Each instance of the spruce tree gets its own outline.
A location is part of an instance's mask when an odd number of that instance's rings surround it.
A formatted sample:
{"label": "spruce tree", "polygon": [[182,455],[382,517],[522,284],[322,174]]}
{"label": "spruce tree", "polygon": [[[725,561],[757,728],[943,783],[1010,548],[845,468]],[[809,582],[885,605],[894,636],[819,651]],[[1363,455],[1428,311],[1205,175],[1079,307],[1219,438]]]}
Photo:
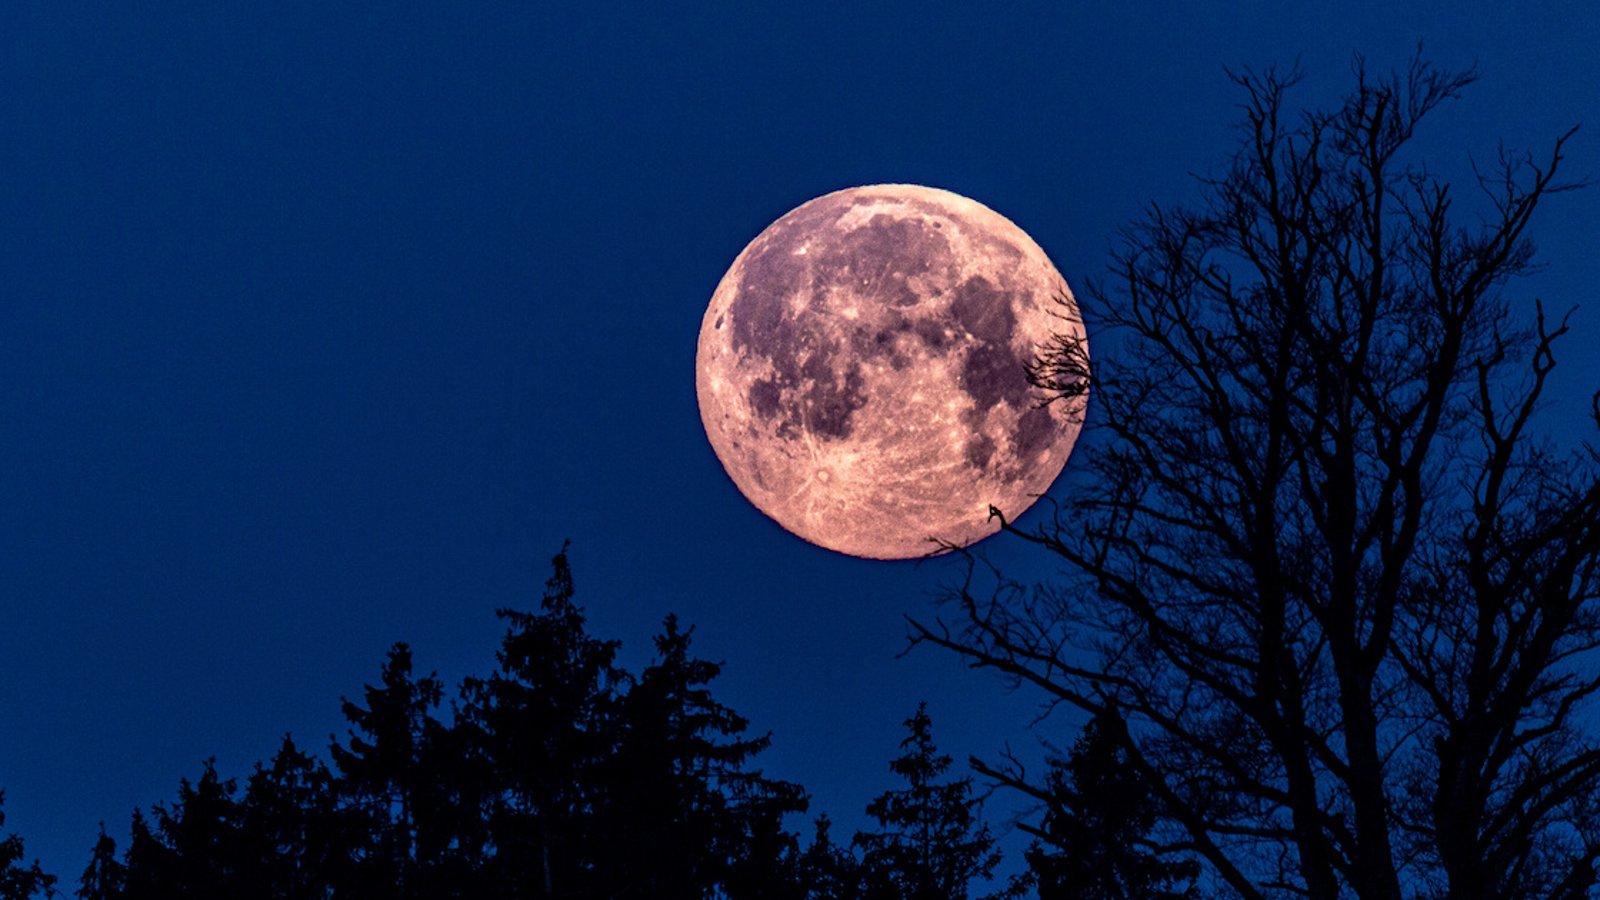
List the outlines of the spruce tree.
{"label": "spruce tree", "polygon": [[124,884],[122,897],[126,900],[160,900],[175,895],[177,861],[175,853],[157,838],[143,812],[136,808],[131,815],[129,844],[124,856]]}
{"label": "spruce tree", "polygon": [[[0,838],[0,900],[26,900],[40,894],[49,895],[53,893],[56,877],[44,872],[37,861],[24,865],[25,851],[23,840],[18,835],[8,834]],[[5,818],[3,808],[4,794],[0,791],[0,828],[4,825]]]}
{"label": "spruce tree", "polygon": [[799,888],[797,895],[805,900],[857,900],[861,893],[862,870],[860,864],[848,843],[842,846],[831,838],[831,819],[825,813],[815,819],[812,841],[796,859],[795,878]]}
{"label": "spruce tree", "polygon": [[441,700],[442,686],[435,676],[414,677],[411,649],[404,643],[397,643],[389,652],[378,686],[367,686],[364,691],[365,706],[346,700],[342,710],[352,726],[347,747],[335,743],[330,750],[340,775],[339,783],[343,806],[344,851],[352,860],[350,889],[373,884],[387,885],[395,897],[407,898],[426,896],[421,880],[430,860],[418,850],[429,842],[419,840],[419,832],[427,830],[431,812],[440,804],[440,776],[432,765],[431,743],[442,725],[429,713]]}
{"label": "spruce tree", "polygon": [[236,782],[219,777],[213,761],[208,759],[198,780],[182,779],[176,802],[153,807],[153,826],[138,809],[134,811],[129,847],[123,862],[122,900],[192,900],[221,897],[249,900],[268,897],[253,876],[241,826],[241,806],[236,796]]}
{"label": "spruce tree", "polygon": [[970,778],[943,779],[951,764],[951,757],[939,753],[933,739],[931,721],[924,702],[905,723],[909,733],[901,745],[906,753],[889,764],[892,771],[906,782],[905,788],[885,792],[869,804],[866,812],[880,823],[882,831],[856,834],[854,843],[861,850],[866,896],[870,900],[966,900],[973,882],[990,878],[1001,858],[992,833],[979,816]]}
{"label": "spruce tree", "polygon": [[1111,712],[1091,719],[1068,759],[1052,759],[1045,815],[1039,828],[1024,827],[1039,839],[1025,855],[1037,879],[1040,900],[1173,900],[1189,896],[1198,867],[1191,861],[1163,859],[1153,851],[1149,833],[1157,819],[1158,804],[1147,781],[1132,766],[1116,740],[1124,724]]}
{"label": "spruce tree", "polygon": [[601,843],[610,895],[646,897],[708,897],[717,892],[736,897],[774,897],[787,859],[793,852],[793,837],[782,829],[783,815],[807,808],[800,786],[767,778],[747,764],[770,744],[770,735],[747,736],[748,720],[714,698],[708,687],[720,673],[722,665],[694,657],[690,651],[693,629],[684,630],[670,614],[655,641],[657,656],[621,701],[619,744],[604,768],[603,825],[612,839]]}
{"label": "spruce tree", "polygon": [[507,625],[493,675],[465,680],[457,723],[477,765],[486,841],[495,851],[483,859],[483,874],[495,897],[585,896],[594,894],[598,877],[593,850],[608,838],[596,832],[594,812],[602,805],[596,771],[613,750],[618,685],[627,677],[614,664],[618,643],[590,637],[582,610],[576,603],[565,545],[552,561],[553,570],[537,613],[503,608],[496,613]]}
{"label": "spruce tree", "polygon": [[103,822],[99,825],[99,833],[88,864],[80,877],[79,887],[74,896],[80,900],[120,900],[123,896],[127,871],[117,857],[115,840],[108,835]]}
{"label": "spruce tree", "polygon": [[323,896],[324,886],[334,879],[339,865],[338,816],[333,775],[321,761],[297,747],[291,737],[285,736],[278,751],[267,765],[258,764],[247,782],[243,807],[243,826],[250,868],[270,896],[292,900]]}

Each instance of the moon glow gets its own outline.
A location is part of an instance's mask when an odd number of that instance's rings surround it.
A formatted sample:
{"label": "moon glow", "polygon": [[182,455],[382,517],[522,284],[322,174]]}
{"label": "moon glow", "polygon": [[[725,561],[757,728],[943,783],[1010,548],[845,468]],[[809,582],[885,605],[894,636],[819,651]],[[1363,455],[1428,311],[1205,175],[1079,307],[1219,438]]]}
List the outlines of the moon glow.
{"label": "moon glow", "polygon": [[965,547],[999,529],[988,513],[991,504],[1013,519],[1031,505],[1061,472],[1078,433],[1083,400],[1039,406],[1042,396],[1027,380],[1026,367],[1052,335],[1068,330],[1083,338],[1082,322],[1055,298],[1072,295],[1043,250],[1016,225],[978,202],[943,190],[913,185],[877,185],[842,190],[811,200],[778,219],[743,249],[717,287],[705,314],[698,339],[696,388],[701,417],[712,446],[733,482],[754,505],[792,533],[821,546],[860,557],[891,559],[929,555],[931,536]]}

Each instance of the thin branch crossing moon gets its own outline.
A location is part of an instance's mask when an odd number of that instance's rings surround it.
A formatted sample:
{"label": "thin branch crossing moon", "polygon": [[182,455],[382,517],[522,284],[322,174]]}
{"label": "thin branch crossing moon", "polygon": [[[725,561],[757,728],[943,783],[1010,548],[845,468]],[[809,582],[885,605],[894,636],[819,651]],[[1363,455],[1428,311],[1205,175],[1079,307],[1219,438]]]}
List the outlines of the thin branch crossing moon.
{"label": "thin branch crossing moon", "polygon": [[807,202],[771,224],[740,253],[713,294],[699,334],[696,385],[701,417],[713,448],[734,483],[751,502],[789,531],[815,544],[848,554],[883,559],[923,556],[936,548],[930,537],[966,546],[998,530],[990,505],[1014,519],[1048,488],[1062,470],[1080,428],[1084,398],[1046,405],[1025,374],[1038,351],[1058,335],[1085,338],[1067,286],[1041,248],[1013,223],[978,202],[943,190],[913,185],[878,185],[838,191]]}

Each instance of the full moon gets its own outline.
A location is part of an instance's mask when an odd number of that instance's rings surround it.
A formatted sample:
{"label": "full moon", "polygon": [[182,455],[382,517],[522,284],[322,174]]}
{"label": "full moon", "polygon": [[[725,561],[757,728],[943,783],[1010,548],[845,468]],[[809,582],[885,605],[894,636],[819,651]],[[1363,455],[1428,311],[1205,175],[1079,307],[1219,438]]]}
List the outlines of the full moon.
{"label": "full moon", "polygon": [[1055,334],[1085,337],[1067,286],[1042,249],[1012,222],[980,203],[944,190],[898,183],[845,189],[806,202],[767,227],[739,254],[712,295],[698,337],[696,386],[701,417],[713,449],[736,486],[754,505],[789,531],[815,544],[847,554],[881,560],[925,556],[941,547],[930,538],[965,547],[999,530],[990,505],[1014,519],[1059,476],[1078,434],[1083,398],[1049,404],[1027,378],[1026,367]]}

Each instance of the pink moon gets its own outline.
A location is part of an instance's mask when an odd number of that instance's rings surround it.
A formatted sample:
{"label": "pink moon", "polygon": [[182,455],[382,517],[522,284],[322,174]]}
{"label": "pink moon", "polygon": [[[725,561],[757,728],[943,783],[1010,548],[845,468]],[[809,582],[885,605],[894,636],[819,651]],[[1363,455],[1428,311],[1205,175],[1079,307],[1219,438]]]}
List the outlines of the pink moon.
{"label": "pink moon", "polygon": [[1085,337],[1070,290],[1042,249],[1015,224],[977,201],[937,188],[896,184],[850,188],[813,199],[779,218],[743,248],[714,292],[698,333],[696,387],[701,418],[713,449],[733,482],[751,503],[796,536],[841,553],[876,559],[911,558],[977,542],[1000,528],[989,514],[991,504],[1013,520],[1046,491],[1063,469],[1079,431],[1085,398],[1045,405],[1025,369],[1055,334]]}

